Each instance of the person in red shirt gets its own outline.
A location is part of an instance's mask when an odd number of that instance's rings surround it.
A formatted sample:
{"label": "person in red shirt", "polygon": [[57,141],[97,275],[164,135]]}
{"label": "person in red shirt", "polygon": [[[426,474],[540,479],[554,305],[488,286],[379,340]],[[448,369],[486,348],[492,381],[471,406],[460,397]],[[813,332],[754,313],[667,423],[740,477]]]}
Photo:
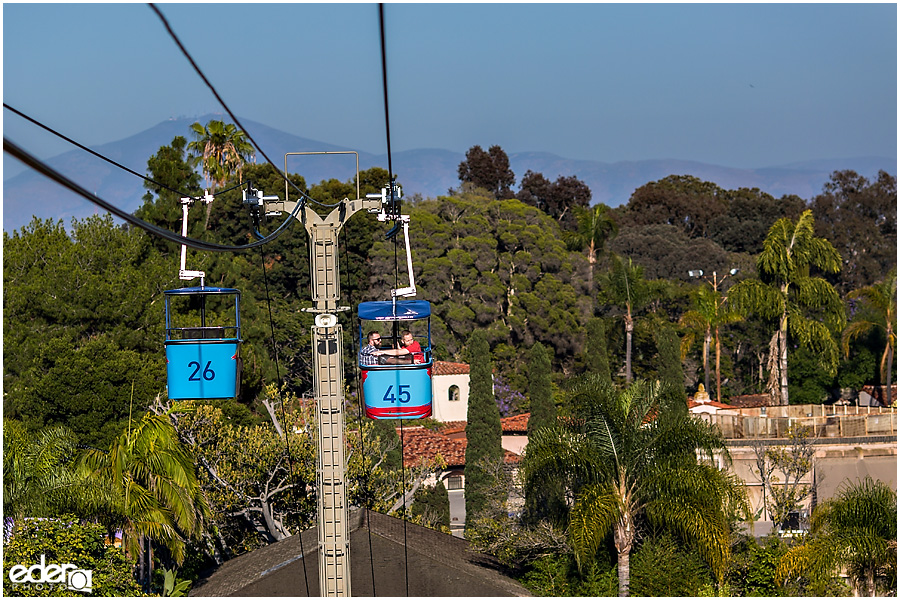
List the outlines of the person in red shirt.
{"label": "person in red shirt", "polygon": [[379,350],[373,353],[377,356],[386,356],[385,364],[399,364],[424,363],[424,354],[419,343],[413,337],[410,331],[406,330],[401,333],[400,348],[392,349]]}

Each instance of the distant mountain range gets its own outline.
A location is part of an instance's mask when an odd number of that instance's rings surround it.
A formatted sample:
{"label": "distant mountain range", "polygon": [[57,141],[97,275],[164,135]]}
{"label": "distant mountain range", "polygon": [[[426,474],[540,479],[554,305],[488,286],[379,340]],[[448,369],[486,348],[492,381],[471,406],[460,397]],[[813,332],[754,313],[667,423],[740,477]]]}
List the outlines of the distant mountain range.
{"label": "distant mountain range", "polygon": [[[543,152],[509,153],[511,167],[519,181],[527,170],[543,173],[546,178],[554,180],[561,175],[578,177],[592,189],[594,201],[616,206],[627,202],[635,188],[672,174],[692,175],[727,189],[758,188],[776,197],[793,193],[807,200],[819,194],[834,170],[851,169],[871,179],[882,169],[896,176],[897,159],[882,157],[843,158],[820,160],[756,169],[741,169],[673,159],[606,163],[598,161],[569,159]],[[3,229],[10,233],[29,223],[33,215],[63,219],[67,225],[73,217],[80,219],[99,211],[94,205],[29,169],[3,180]],[[102,198],[130,212],[139,207],[145,190],[142,180],[78,149],[50,158],[46,163]],[[417,193],[427,198],[443,195],[459,185],[457,169],[465,154],[439,149],[417,149],[392,154],[392,166],[407,197]],[[203,117],[171,119],[123,140],[96,146],[93,150],[140,173],[146,173],[147,159],[179,134],[191,140],[189,127],[194,121],[207,122],[222,115],[207,115]],[[292,135],[248,119],[240,120],[273,161],[283,169],[285,152],[353,150]],[[333,177],[345,182],[353,176],[355,166],[351,157],[292,157],[288,164],[290,170],[301,173],[309,185]],[[359,152],[360,170],[376,166],[387,168],[387,156]],[[283,194],[283,190],[264,190],[268,195]],[[15,140],[27,149],[27,140]]]}

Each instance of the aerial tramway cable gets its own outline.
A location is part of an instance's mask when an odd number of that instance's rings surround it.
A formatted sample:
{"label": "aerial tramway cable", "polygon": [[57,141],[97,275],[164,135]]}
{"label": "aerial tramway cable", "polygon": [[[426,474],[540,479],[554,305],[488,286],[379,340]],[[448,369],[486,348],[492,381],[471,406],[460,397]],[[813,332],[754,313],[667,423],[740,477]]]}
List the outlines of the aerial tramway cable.
{"label": "aerial tramway cable", "polygon": [[273,167],[279,176],[292,187],[307,201],[325,208],[334,208],[341,203],[325,204],[312,198],[291,181],[287,177],[274,163],[243,126],[225,102],[186,49],[170,25],[168,21],[159,9],[154,3],[149,3],[150,8],[157,14],[170,36],[197,73],[207,86],[238,128],[245,133],[250,141],[263,157],[269,165]]}
{"label": "aerial tramway cable", "polygon": [[[390,131],[386,46],[386,41],[384,17],[384,3],[379,3],[378,11],[381,48],[382,76],[385,118],[389,181],[388,185],[390,196],[390,201],[389,205],[395,218],[400,216],[400,198],[394,199],[394,193]],[[401,418],[400,422],[401,438],[401,491],[403,503],[404,561],[406,596],[409,597],[408,547],[407,530],[406,479],[404,459],[404,433],[403,422]],[[396,219],[394,227],[387,235],[393,238],[394,245],[395,289],[399,287],[399,277],[398,240],[396,234],[399,230],[400,221]],[[394,320],[393,327],[399,330],[399,323]],[[395,339],[399,339],[399,331],[395,331]]]}
{"label": "aerial tramway cable", "polygon": [[[4,102],[2,106],[24,119],[73,145],[113,165],[158,187],[172,192],[184,197],[191,197],[196,200],[202,198],[204,195],[197,195],[177,190],[143,175],[87,147],[20,111]],[[225,193],[242,186],[242,183],[232,187],[213,194],[213,196]]]}
{"label": "aerial tramway cable", "polygon": [[[280,227],[266,238],[240,246],[232,246],[213,243],[179,235],[145,221],[139,218],[92,193],[21,148],[13,142],[3,137],[3,150],[41,174],[80,195],[89,201],[127,222],[152,234],[167,240],[199,250],[203,250],[215,252],[235,252],[247,250],[261,246],[279,237],[292,218],[287,219]],[[298,203],[291,218],[302,209],[302,203]]]}

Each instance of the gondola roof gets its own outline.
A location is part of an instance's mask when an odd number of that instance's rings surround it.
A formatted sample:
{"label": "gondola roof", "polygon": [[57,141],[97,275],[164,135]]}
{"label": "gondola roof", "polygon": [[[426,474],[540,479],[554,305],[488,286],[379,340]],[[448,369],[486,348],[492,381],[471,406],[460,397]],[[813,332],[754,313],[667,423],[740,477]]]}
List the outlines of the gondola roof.
{"label": "gondola roof", "polygon": [[401,321],[422,319],[430,317],[431,313],[430,303],[423,300],[397,300],[396,303],[392,301],[373,301],[360,303],[358,307],[358,315],[360,319],[372,321]]}

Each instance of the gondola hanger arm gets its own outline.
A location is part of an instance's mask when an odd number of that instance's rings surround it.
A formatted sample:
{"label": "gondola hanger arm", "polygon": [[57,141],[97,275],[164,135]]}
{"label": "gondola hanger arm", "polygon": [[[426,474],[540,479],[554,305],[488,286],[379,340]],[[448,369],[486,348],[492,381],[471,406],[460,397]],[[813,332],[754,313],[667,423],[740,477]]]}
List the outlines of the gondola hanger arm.
{"label": "gondola hanger arm", "polygon": [[[184,281],[188,281],[199,277],[201,281],[201,287],[205,287],[205,271],[190,270],[186,269],[186,256],[187,246],[182,244],[181,249],[179,279]],[[188,213],[190,206],[198,199],[191,197],[182,197],[181,202],[183,215],[182,226],[182,237],[187,237],[188,225]],[[204,197],[199,199],[208,205],[214,200],[214,196],[210,194],[206,189]]]}

